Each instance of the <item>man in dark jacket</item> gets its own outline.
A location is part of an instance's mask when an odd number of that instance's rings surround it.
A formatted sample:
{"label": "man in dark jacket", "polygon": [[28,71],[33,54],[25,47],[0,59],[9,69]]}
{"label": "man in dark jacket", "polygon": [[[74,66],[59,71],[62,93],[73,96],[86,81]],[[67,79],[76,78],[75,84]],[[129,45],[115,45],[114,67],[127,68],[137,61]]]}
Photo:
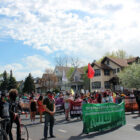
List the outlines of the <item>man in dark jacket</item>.
{"label": "man in dark jacket", "polygon": [[9,104],[6,99],[6,97],[4,93],[2,93],[0,99],[0,117],[6,120],[2,122],[2,129],[4,129],[8,135],[9,133],[9,128],[10,124],[9,117]]}
{"label": "man in dark jacket", "polygon": [[55,102],[54,97],[52,92],[48,91],[47,93],[47,97],[44,99],[43,103],[45,110],[45,117],[44,132],[44,136],[45,140],[47,140],[48,136],[48,125],[50,122],[50,132],[49,130],[50,134],[50,137],[53,137],[51,138],[55,137],[53,134],[54,118],[55,108]]}

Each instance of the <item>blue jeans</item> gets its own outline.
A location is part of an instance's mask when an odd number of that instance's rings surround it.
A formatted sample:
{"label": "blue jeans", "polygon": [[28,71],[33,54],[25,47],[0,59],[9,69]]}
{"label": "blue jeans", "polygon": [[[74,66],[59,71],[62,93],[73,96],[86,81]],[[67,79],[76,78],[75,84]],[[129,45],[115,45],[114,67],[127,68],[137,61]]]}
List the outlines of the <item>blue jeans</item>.
{"label": "blue jeans", "polygon": [[54,116],[47,113],[45,114],[45,118],[44,131],[44,138],[47,138],[48,136],[48,125],[50,122],[50,131],[49,129],[50,136],[53,136],[53,132],[54,120]]}

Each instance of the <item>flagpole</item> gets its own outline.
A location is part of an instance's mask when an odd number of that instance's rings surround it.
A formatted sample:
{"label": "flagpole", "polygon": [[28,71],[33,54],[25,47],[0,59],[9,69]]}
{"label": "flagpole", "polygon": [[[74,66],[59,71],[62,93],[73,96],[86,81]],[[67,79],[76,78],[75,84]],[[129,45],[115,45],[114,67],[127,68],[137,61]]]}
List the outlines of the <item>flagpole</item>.
{"label": "flagpole", "polygon": [[89,87],[89,92],[91,92],[91,78],[89,78],[89,84],[90,82]]}

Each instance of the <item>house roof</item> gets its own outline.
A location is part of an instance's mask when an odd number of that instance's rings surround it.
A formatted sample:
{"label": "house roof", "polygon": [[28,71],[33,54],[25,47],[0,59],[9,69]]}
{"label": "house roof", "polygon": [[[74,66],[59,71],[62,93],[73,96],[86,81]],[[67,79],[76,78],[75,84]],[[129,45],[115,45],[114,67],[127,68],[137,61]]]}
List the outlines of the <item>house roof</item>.
{"label": "house roof", "polygon": [[48,74],[44,73],[42,76],[42,79],[45,79],[49,77],[55,77],[55,75],[53,74]]}
{"label": "house roof", "polygon": [[82,68],[77,68],[77,70],[80,74],[84,74],[85,72],[84,71],[84,67],[80,67]]}
{"label": "house roof", "polygon": [[130,63],[136,62],[139,58],[140,57],[132,57],[134,58],[127,59],[127,63],[129,64]]}
{"label": "house roof", "polygon": [[101,63],[103,64],[106,59],[108,59],[118,65],[122,67],[124,67],[128,66],[127,59],[114,58],[110,57],[105,57],[102,61]]}
{"label": "house roof", "polygon": [[74,76],[76,72],[77,71],[80,75],[85,73],[84,68],[85,67],[80,67],[82,68],[75,68],[72,74],[70,79],[73,80]]}
{"label": "house roof", "polygon": [[101,63],[95,63],[97,62],[93,63],[92,62],[92,66],[96,65],[97,66],[100,68],[104,69],[108,69],[108,70],[112,69],[112,68],[106,65]]}
{"label": "house roof", "polygon": [[98,63],[94,62],[91,64],[93,68],[94,64],[95,65],[99,67],[99,68],[106,69],[113,69],[108,65],[104,64],[104,62],[108,59],[114,63],[120,66],[121,67],[125,67],[129,65],[127,64],[130,64],[134,62],[138,61],[138,59],[140,59],[139,57],[136,57],[128,59],[123,59],[117,58],[107,57],[108,56],[104,57],[104,59],[100,62],[102,63]]}

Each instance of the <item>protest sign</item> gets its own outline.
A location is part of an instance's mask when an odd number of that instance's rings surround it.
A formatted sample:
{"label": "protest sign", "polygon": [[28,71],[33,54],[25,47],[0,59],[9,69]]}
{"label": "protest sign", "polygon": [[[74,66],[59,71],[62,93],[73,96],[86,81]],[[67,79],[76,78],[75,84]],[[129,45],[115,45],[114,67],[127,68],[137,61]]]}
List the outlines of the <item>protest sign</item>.
{"label": "protest sign", "polygon": [[96,131],[100,131],[107,130],[121,126],[126,124],[125,115],[125,111],[124,102],[123,102],[119,104],[110,103],[96,104],[83,104],[82,108],[83,116],[83,133],[87,133]]}

